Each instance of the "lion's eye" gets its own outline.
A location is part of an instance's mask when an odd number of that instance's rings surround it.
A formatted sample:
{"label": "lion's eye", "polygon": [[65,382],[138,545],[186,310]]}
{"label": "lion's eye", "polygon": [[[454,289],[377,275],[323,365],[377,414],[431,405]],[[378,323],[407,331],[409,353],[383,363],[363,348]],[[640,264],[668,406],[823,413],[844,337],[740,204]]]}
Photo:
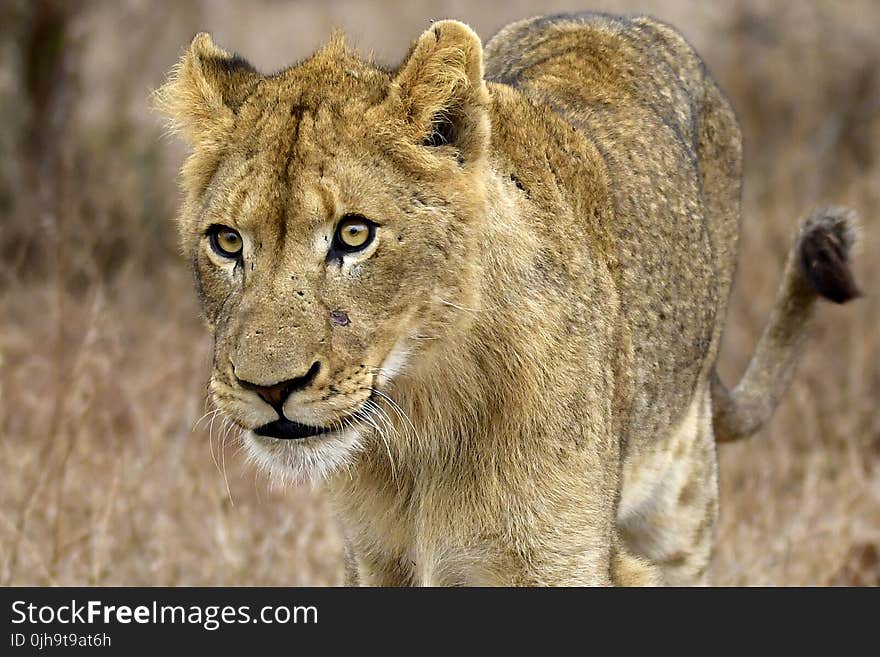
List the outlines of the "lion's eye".
{"label": "lion's eye", "polygon": [[364,217],[358,216],[350,216],[342,219],[338,226],[334,237],[335,247],[342,251],[351,252],[360,250],[366,247],[373,239],[375,232],[375,225]]}
{"label": "lion's eye", "polygon": [[223,226],[212,227],[210,234],[211,244],[215,251],[220,255],[227,258],[237,258],[241,254],[243,247],[243,241],[241,235],[235,230],[231,228]]}

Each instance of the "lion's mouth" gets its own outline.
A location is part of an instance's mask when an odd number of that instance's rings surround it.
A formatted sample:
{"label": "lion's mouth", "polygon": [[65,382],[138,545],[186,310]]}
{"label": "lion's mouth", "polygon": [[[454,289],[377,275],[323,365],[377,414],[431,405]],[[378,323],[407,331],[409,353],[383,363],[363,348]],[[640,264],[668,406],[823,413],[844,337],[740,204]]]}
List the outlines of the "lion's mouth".
{"label": "lion's mouth", "polygon": [[335,422],[333,427],[317,426],[305,424],[282,417],[254,429],[254,433],[260,436],[284,440],[295,440],[318,436],[324,434],[337,433],[344,427],[362,419],[364,410],[370,402],[374,401],[377,393],[373,388],[370,395],[359,410]]}
{"label": "lion's mouth", "polygon": [[333,431],[332,429],[304,424],[283,418],[263,425],[254,430],[257,435],[279,439],[290,440],[306,438],[328,433]]}

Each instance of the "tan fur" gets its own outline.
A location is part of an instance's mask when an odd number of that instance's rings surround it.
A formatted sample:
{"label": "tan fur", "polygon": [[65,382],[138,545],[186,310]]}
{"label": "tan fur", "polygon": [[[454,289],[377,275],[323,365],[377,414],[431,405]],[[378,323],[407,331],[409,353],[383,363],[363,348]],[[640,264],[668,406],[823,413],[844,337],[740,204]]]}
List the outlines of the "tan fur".
{"label": "tan fur", "polygon": [[[419,38],[398,70],[384,70],[347,49],[339,36],[303,63],[266,77],[199,34],[157,98],[194,149],[181,174],[186,197],[179,220],[183,249],[191,261],[216,348],[211,390],[216,405],[247,431],[273,421],[278,414],[251,389],[301,377],[317,362],[317,375],[282,404],[287,419],[332,430],[314,438],[282,440],[245,434],[250,455],[279,477],[327,479],[345,532],[347,583],[369,585],[538,585],[704,583],[718,508],[712,398],[727,392],[713,374],[735,264],[741,177],[741,139],[733,113],[694,52],[673,29],[649,19],[586,15],[531,19],[508,26],[484,47],[473,30],[453,20],[436,23]],[[336,225],[346,214],[360,214],[381,225],[366,251],[335,260],[326,255]],[[770,372],[763,386],[781,392],[778,362],[794,363],[796,341],[779,341],[756,355],[755,369]],[[213,223],[237,229],[245,242],[240,264],[213,253],[205,233]],[[741,417],[736,394],[728,394],[727,427]],[[802,281],[794,271],[780,294],[783,305]]]}

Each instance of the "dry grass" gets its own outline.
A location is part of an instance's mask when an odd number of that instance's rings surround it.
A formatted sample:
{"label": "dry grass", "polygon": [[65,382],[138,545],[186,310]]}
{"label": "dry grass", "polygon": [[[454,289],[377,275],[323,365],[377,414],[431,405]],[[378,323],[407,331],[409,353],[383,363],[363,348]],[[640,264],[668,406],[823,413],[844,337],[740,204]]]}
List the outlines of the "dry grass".
{"label": "dry grass", "polygon": [[[2,584],[198,585],[337,584],[341,581],[340,535],[320,489],[273,490],[237,456],[234,436],[204,412],[204,388],[209,368],[209,338],[200,325],[187,267],[174,256],[174,172],[182,156],[179,146],[159,139],[161,130],[147,109],[147,97],[194,31],[209,28],[221,44],[245,52],[263,69],[277,68],[309,52],[339,24],[366,48],[374,46],[380,59],[393,61],[430,18],[459,17],[487,35],[508,20],[530,14],[581,8],[573,2],[466,3],[421,1],[402,2],[200,3],[90,3],[53,23],[64,3],[7,2],[0,12],[0,146],[19,155],[0,164],[3,270],[0,277],[0,580]],[[880,45],[872,30],[880,21],[880,7],[870,1],[766,3],[748,0],[720,7],[689,1],[597,2],[594,7],[615,11],[644,10],[679,25],[701,51],[741,115],[748,145],[743,252],[721,364],[728,381],[740,372],[766,319],[796,218],[816,202],[852,204],[863,217],[863,239],[857,270],[867,296],[847,308],[823,307],[796,382],[769,428],[748,443],[721,447],[722,517],[713,574],[718,584],[880,584],[880,305],[876,292],[880,275]]]}

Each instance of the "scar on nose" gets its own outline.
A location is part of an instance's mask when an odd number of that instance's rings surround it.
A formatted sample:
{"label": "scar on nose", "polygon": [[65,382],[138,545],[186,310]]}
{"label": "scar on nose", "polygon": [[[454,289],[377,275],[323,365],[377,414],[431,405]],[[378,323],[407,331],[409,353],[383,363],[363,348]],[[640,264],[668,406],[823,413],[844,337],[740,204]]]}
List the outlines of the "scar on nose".
{"label": "scar on nose", "polygon": [[349,325],[350,321],[348,314],[344,311],[340,310],[333,310],[330,314],[330,319],[333,324],[339,326],[345,326]]}

